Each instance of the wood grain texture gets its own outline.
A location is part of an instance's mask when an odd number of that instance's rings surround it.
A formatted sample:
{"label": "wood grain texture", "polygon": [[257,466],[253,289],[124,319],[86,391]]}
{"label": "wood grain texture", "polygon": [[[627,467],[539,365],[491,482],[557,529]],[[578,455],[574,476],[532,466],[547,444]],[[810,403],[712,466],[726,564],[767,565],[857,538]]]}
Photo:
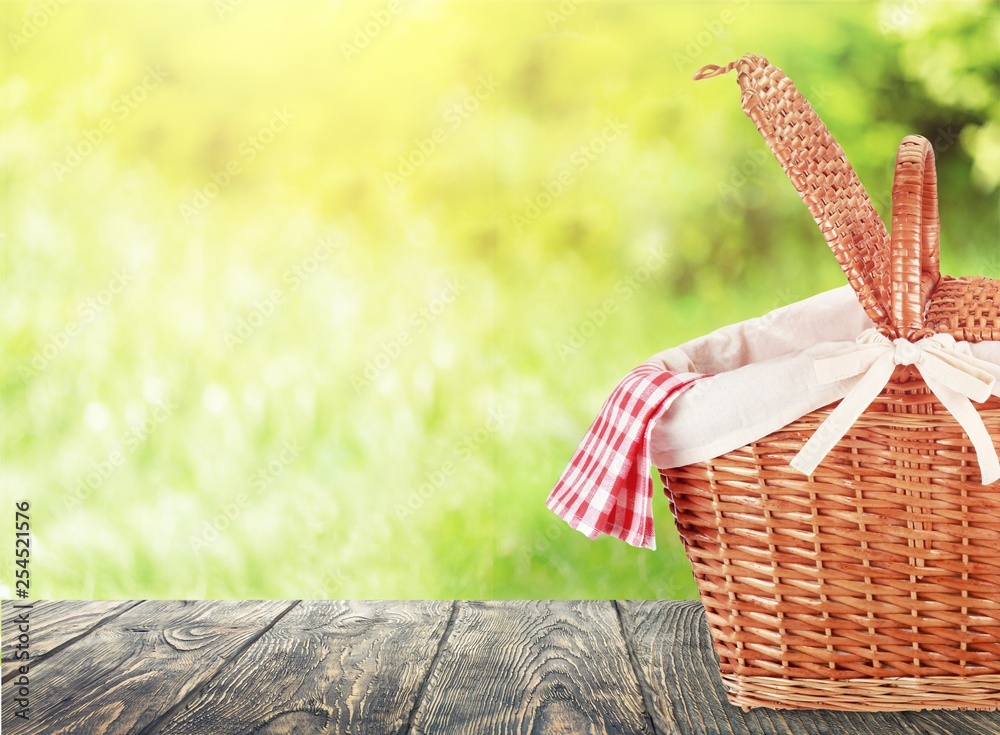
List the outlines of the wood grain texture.
{"label": "wood grain texture", "polygon": [[291,735],[300,733],[311,735],[402,735],[406,730],[418,696],[447,625],[453,602],[318,602],[303,602],[268,631],[238,660],[198,690],[151,732],[160,735],[188,735],[195,732],[217,735]]}
{"label": "wood grain texture", "polygon": [[35,601],[30,608],[14,607],[28,603],[9,601],[3,601],[2,606],[3,644],[2,648],[3,668],[3,680],[7,682],[15,673],[20,661],[12,660],[19,634],[19,615],[26,614],[28,618],[28,627],[30,664],[37,664],[55,649],[69,645],[95,627],[111,619],[139,603],[135,601]]}
{"label": "wood grain texture", "polygon": [[703,607],[700,602],[620,602],[619,606],[626,635],[639,667],[640,679],[657,732],[667,735],[697,733],[701,735],[827,735],[834,733],[851,735],[1000,735],[1000,714],[985,712],[938,712],[868,713],[836,712],[827,710],[799,711],[756,709],[746,712],[728,703],[718,671],[718,661],[712,649]]}
{"label": "wood grain texture", "polygon": [[3,708],[3,730],[11,735],[124,735],[137,733],[190,691],[211,677],[291,606],[286,602],[213,601],[209,602],[147,601],[135,606],[69,646],[31,668],[31,718],[27,723],[14,717],[12,707]]}
{"label": "wood grain texture", "polygon": [[412,735],[627,735],[654,734],[628,655],[615,607],[609,602],[542,602],[461,602],[453,624],[429,678],[413,722]]}
{"label": "wood grain texture", "polygon": [[31,668],[31,721],[13,718],[12,684],[4,685],[3,731],[9,735],[333,735],[451,735],[949,735],[1000,735],[1000,713],[941,711],[877,713],[754,710],[747,713],[727,703],[701,605],[696,602],[168,602],[130,603],[54,603],[38,606],[32,645],[51,653]]}

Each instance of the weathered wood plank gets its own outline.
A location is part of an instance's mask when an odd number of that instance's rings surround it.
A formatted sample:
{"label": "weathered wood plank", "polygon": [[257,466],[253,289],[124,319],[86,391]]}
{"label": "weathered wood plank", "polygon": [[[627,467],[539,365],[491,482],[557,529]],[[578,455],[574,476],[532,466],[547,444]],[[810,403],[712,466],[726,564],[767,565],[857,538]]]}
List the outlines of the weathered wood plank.
{"label": "weathered wood plank", "polygon": [[[486,602],[453,604],[446,602],[324,602],[299,604],[263,602],[84,602],[37,603],[31,614],[32,651],[49,652],[30,669],[32,720],[14,719],[10,684],[4,687],[3,728],[7,733],[177,735],[206,732],[219,735],[372,734],[597,735],[603,733],[662,735],[828,735],[1000,735],[1000,713],[956,712],[851,713],[756,710],[748,713],[727,704],[699,603],[625,602]],[[5,646],[17,613],[4,605]]]}
{"label": "weathered wood plank", "polygon": [[[3,648],[3,681],[9,680],[15,673],[20,661],[13,660],[13,656],[20,632],[20,627],[26,625],[28,629],[30,665],[38,664],[53,650],[71,643],[77,638],[83,636],[93,628],[138,604],[138,601],[35,601],[30,608],[15,606],[29,604],[5,600],[2,605]],[[27,624],[18,618],[23,615],[27,615]]]}
{"label": "weathered wood plank", "polygon": [[162,735],[187,735],[191,733],[212,733],[216,735],[276,735],[283,733],[385,735],[406,733],[413,708],[449,619],[453,602],[303,602],[260,638],[246,653],[168,714],[160,724],[147,732]]}
{"label": "weathered wood plank", "polygon": [[933,710],[903,713],[908,724],[913,727],[918,728],[920,732],[936,735],[1000,735],[1000,712],[960,712]]}
{"label": "weathered wood plank", "polygon": [[5,706],[2,721],[4,731],[14,735],[75,735],[79,733],[118,735],[135,734],[182,698],[185,694],[213,676],[219,668],[248,645],[291,606],[286,602],[203,601],[195,602],[163,601],[138,604],[68,647],[53,654],[31,668],[31,715],[27,723],[14,716],[14,708]]}
{"label": "weathered wood plank", "polygon": [[1000,735],[1000,714],[983,712],[865,713],[841,712],[827,710],[803,711],[756,709],[747,713],[727,703],[702,606],[697,602],[619,602],[624,630],[639,667],[640,678],[653,720],[658,730],[665,735],[696,733],[703,735],[774,735],[779,732],[794,735],[827,735],[832,732],[857,735]]}
{"label": "weathered wood plank", "polygon": [[460,602],[457,615],[430,676],[413,722],[412,735],[467,735],[471,733],[497,735],[653,735],[653,731],[628,655],[616,612],[611,602],[574,602],[544,601],[536,602]]}

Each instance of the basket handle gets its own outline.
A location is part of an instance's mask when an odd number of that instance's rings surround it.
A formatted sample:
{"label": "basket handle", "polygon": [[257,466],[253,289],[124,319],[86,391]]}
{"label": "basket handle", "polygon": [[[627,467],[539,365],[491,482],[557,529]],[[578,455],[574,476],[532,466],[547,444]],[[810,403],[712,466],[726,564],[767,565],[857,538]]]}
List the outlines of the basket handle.
{"label": "basket handle", "polygon": [[882,325],[880,331],[891,337],[902,337],[912,342],[934,334],[934,330],[924,327],[924,307],[940,279],[939,248],[940,222],[938,212],[937,180],[933,148],[927,139],[918,135],[910,135],[903,139],[898,149],[892,191],[891,265],[890,276],[891,323]]}
{"label": "basket handle", "polygon": [[754,124],[808,208],[867,314],[877,326],[891,324],[888,261],[890,241],[884,224],[843,151],[812,107],[780,69],[761,56],[746,55],[724,66],[706,65],[694,75],[695,80],[710,78],[736,70],[741,91],[741,107]]}

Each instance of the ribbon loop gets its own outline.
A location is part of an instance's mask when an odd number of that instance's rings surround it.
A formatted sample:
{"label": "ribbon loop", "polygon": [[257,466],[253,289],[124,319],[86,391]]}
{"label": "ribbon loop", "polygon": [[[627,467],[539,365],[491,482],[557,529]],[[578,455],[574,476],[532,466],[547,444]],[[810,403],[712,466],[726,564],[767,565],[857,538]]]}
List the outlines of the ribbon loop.
{"label": "ribbon loop", "polygon": [[897,365],[914,365],[928,387],[962,427],[970,439],[976,452],[983,484],[988,485],[1000,479],[1000,460],[982,418],[972,405],[972,401],[983,402],[993,395],[1000,397],[1000,366],[973,356],[967,342],[958,342],[950,335],[936,335],[913,342],[900,338],[891,341],[873,328],[860,334],[854,346],[815,360],[815,366],[818,382],[825,384],[861,375],[858,381],[792,460],[791,466],[809,476],[885,387]]}

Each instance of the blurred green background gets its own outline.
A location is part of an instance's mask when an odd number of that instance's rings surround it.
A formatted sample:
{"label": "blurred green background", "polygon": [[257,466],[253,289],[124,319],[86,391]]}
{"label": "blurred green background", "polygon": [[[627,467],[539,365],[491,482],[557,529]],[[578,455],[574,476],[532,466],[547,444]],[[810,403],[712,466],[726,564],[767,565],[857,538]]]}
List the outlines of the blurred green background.
{"label": "blurred green background", "polygon": [[[95,2],[3,2],[0,152],[2,179],[2,529],[12,528],[14,501],[31,501],[33,597],[258,597],[665,598],[694,596],[695,589],[659,489],[654,500],[660,549],[648,553],[614,540],[589,541],[544,510],[544,500],[611,388],[627,370],[663,348],[845,282],[817,228],[740,107],[735,76],[693,83],[698,67],[760,52],[787,72],[832,130],[886,218],[896,144],[909,132],[930,137],[938,153],[944,272],[999,275],[997,188],[1000,177],[1000,18],[990,1],[833,4],[590,2]],[[13,553],[0,554],[4,598],[13,590]]]}

